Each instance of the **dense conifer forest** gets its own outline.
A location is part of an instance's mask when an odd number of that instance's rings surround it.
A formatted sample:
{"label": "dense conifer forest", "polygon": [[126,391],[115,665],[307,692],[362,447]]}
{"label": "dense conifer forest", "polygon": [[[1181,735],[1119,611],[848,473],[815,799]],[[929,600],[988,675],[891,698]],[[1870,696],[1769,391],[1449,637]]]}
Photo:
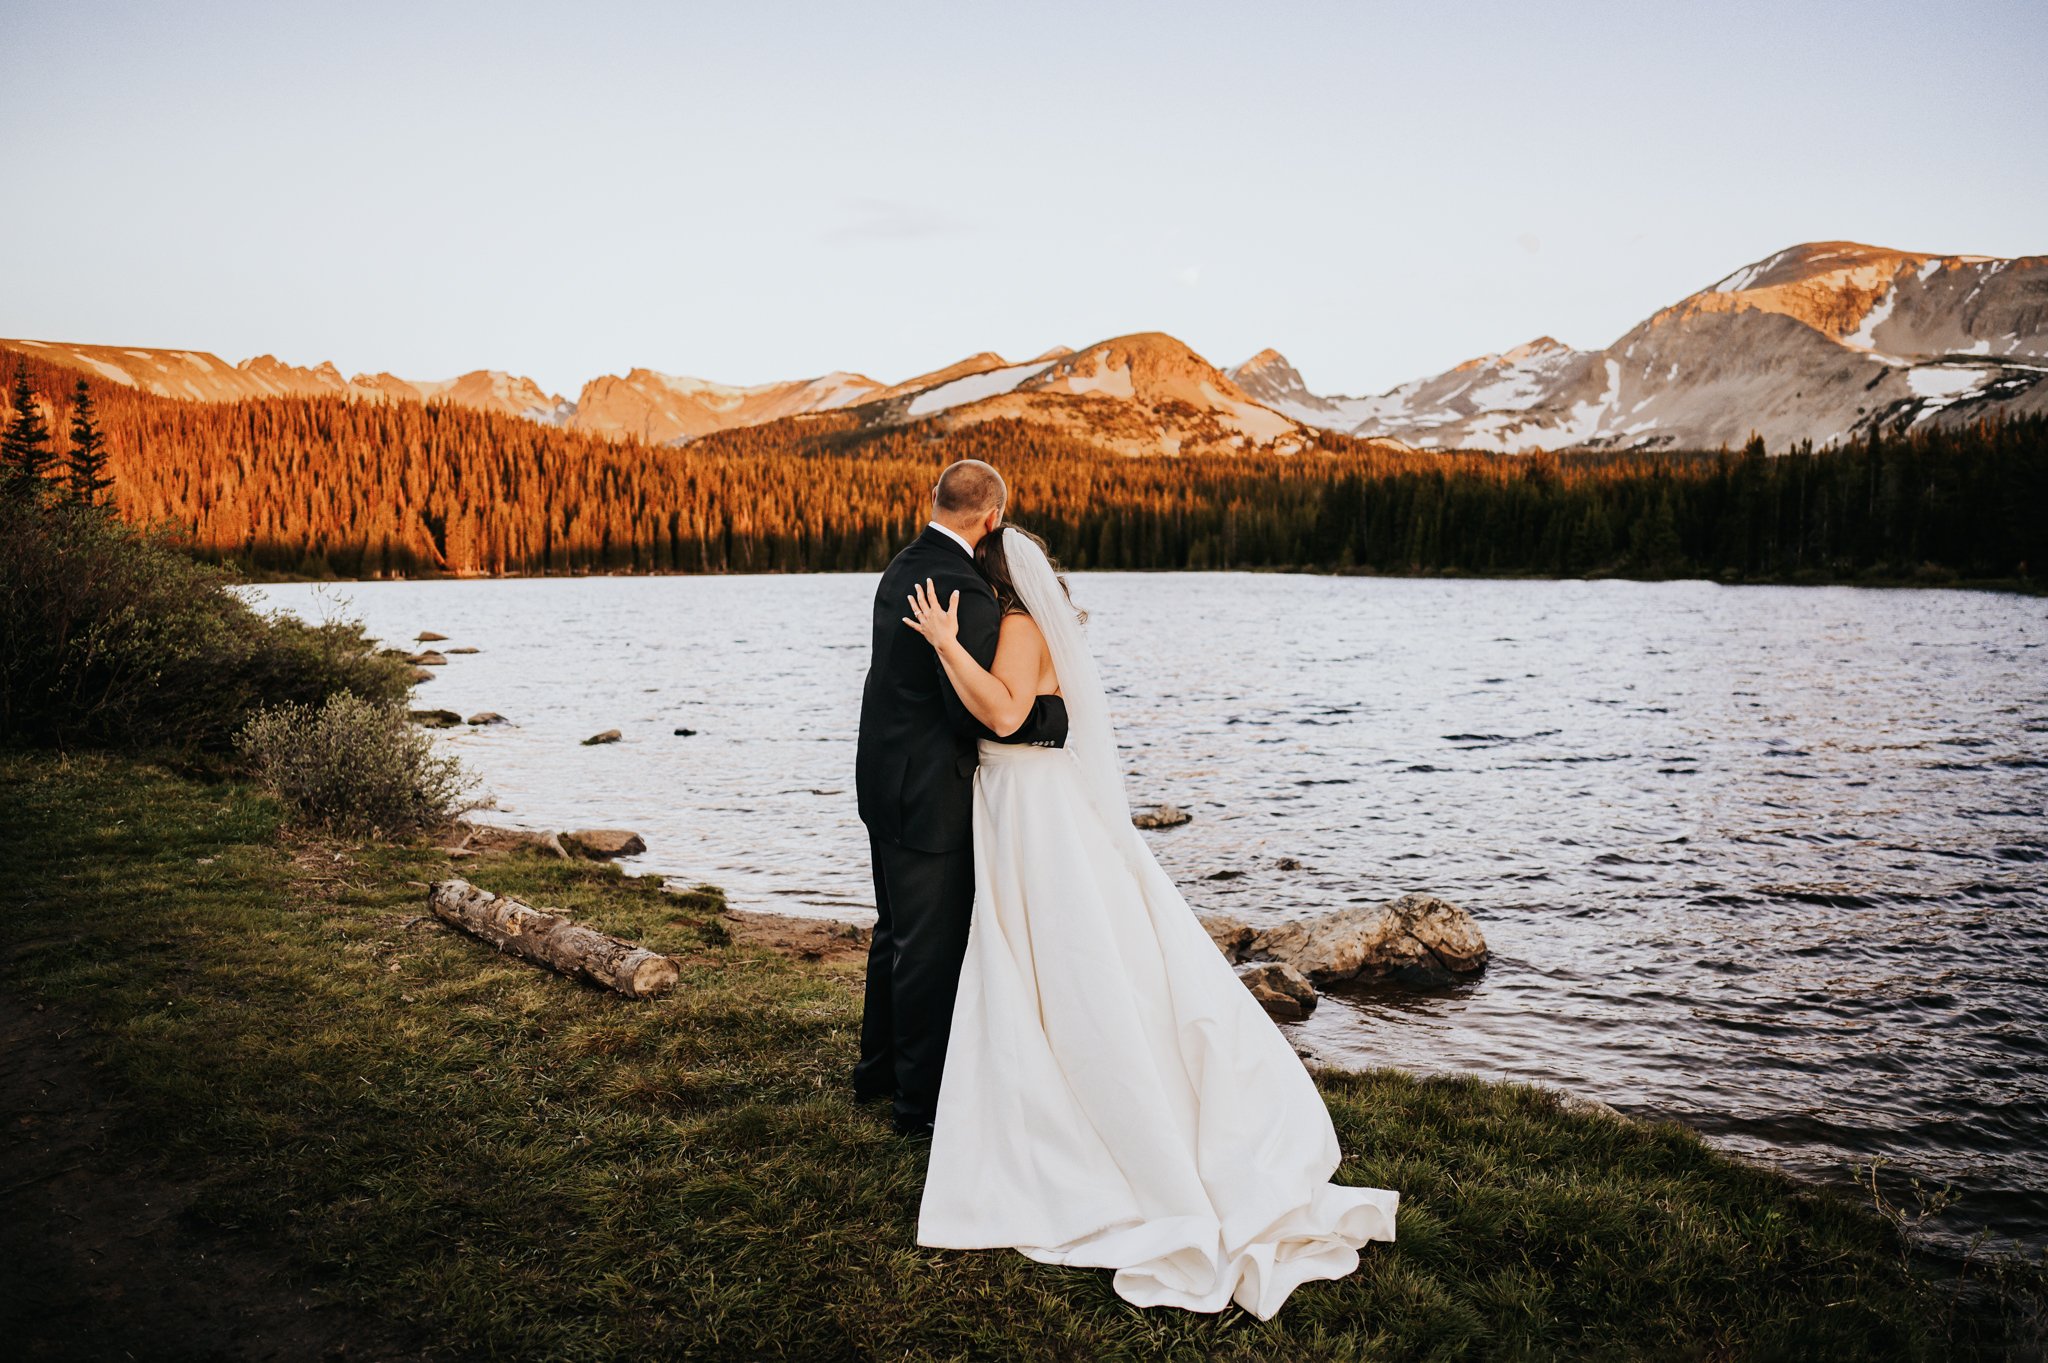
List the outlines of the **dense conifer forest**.
{"label": "dense conifer forest", "polygon": [[90,402],[91,478],[126,520],[174,529],[195,553],[260,575],[357,577],[492,574],[874,570],[917,529],[936,469],[963,455],[992,460],[1012,482],[1012,516],[1043,534],[1072,568],[1293,568],[1423,574],[1705,576],[1728,580],[2031,581],[2048,561],[2048,420],[2034,418],[1878,436],[1841,448],[1517,456],[1402,452],[1328,433],[1308,453],[1129,458],[1014,420],[944,431],[929,423],[873,431],[838,413],[719,433],[680,448],[611,442],[514,418],[449,406],[294,397],[211,404],[169,400],[10,352],[0,362],[23,373],[53,432],[71,428],[80,399]]}

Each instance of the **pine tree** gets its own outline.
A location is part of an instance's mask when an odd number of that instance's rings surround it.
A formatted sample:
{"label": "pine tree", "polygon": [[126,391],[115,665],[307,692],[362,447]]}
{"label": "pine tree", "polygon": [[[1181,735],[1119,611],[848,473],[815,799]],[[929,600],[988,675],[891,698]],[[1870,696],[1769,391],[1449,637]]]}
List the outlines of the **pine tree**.
{"label": "pine tree", "polygon": [[98,505],[103,492],[114,484],[107,474],[106,437],[97,424],[87,381],[80,377],[74,391],[68,460],[69,492],[75,500],[86,505]]}
{"label": "pine tree", "polygon": [[50,435],[29,383],[25,363],[18,362],[11,396],[12,420],[0,440],[0,466],[4,466],[9,493],[26,498],[41,496],[44,472],[51,460]]}
{"label": "pine tree", "polygon": [[1638,570],[1660,575],[1679,570],[1683,562],[1683,547],[1678,529],[1675,507],[1668,488],[1660,493],[1653,509],[1639,517],[1630,528],[1631,559]]}

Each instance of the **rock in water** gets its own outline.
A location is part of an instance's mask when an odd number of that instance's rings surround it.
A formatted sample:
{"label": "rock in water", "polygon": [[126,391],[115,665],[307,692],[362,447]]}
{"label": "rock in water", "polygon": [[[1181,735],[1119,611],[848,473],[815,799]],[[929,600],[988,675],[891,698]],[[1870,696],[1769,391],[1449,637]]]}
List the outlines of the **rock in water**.
{"label": "rock in water", "polygon": [[613,743],[620,741],[622,733],[616,729],[610,729],[594,735],[582,741],[582,746],[589,746]]}
{"label": "rock in water", "polygon": [[647,850],[644,841],[638,834],[629,830],[609,829],[592,829],[561,833],[560,843],[572,854],[595,860],[604,860],[616,857],[636,855]]}
{"label": "rock in water", "polygon": [[1317,917],[1279,924],[1258,933],[1248,949],[1251,957],[1288,963],[1318,985],[1391,973],[1437,981],[1478,972],[1486,962],[1488,951],[1480,931],[1467,912],[1437,897],[1413,892],[1375,906],[1348,906]]}
{"label": "rock in water", "polygon": [[1276,961],[1250,963],[1239,967],[1236,973],[1267,1013],[1277,1021],[1297,1021],[1307,1017],[1317,1004],[1318,996],[1312,983],[1293,967]]}
{"label": "rock in water", "polygon": [[1162,804],[1134,811],[1132,818],[1133,825],[1140,829],[1156,829],[1177,827],[1191,822],[1191,815],[1171,804]]}
{"label": "rock in water", "polygon": [[432,631],[423,631],[416,635],[416,642],[426,642],[445,641],[448,636]]}
{"label": "rock in water", "polygon": [[425,727],[436,728],[447,728],[457,726],[463,721],[457,712],[443,709],[410,710],[410,718],[415,722]]}
{"label": "rock in water", "polygon": [[465,655],[472,654],[476,654],[480,652],[478,648],[470,646],[448,648],[445,652],[451,655],[461,654]]}
{"label": "rock in water", "polygon": [[408,661],[417,666],[423,667],[442,666],[446,664],[446,658],[440,653],[430,650],[408,656]]}
{"label": "rock in water", "polygon": [[484,711],[469,717],[466,722],[472,726],[493,725],[507,723],[505,717],[496,712]]}
{"label": "rock in water", "polygon": [[412,685],[434,679],[436,674],[428,669],[414,666],[411,679]]}

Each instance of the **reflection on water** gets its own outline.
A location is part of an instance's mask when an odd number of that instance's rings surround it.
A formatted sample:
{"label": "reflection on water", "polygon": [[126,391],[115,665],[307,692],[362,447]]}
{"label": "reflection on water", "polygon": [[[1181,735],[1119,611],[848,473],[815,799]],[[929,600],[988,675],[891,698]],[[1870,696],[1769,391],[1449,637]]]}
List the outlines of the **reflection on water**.
{"label": "reflection on water", "polygon": [[[1631,1112],[1674,1116],[1735,1148],[1826,1177],[1875,1154],[1962,1192],[1952,1229],[2048,1240],[2048,632],[2048,602],[2011,595],[1609,582],[1434,581],[1221,574],[1081,574],[1074,582],[1116,703],[1134,800],[1181,803],[1196,822],[1146,836],[1193,903],[1260,919],[1425,889],[1471,909],[1495,953],[1481,981],[1448,994],[1333,996],[1295,1035],[1325,1060],[1553,1081]],[[851,791],[853,751],[872,576],[429,581],[251,589],[270,602],[314,617],[342,609],[394,643],[432,629],[481,652],[451,656],[417,704],[503,712],[514,724],[447,737],[500,800],[492,821],[550,827],[632,826],[647,838],[640,867],[725,886],[737,905],[858,916],[872,913],[865,845]],[[578,740],[615,726],[622,743],[585,749]]]}

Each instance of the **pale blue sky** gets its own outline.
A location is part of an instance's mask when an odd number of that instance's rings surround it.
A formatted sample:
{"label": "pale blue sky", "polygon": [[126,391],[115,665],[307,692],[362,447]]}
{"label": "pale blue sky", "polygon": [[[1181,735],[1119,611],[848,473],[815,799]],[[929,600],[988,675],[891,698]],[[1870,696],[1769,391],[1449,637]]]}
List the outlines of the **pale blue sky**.
{"label": "pale blue sky", "polygon": [[202,349],[436,379],[477,367],[514,369],[572,397],[585,378],[637,365],[749,384],[847,367],[892,381],[986,348],[1015,358],[1135,330],[1169,330],[1221,365],[1276,345],[1324,392],[1369,392],[1547,332],[1578,346],[1602,346],[1652,310],[1788,243],[1838,237],[1921,251],[2048,253],[2048,6],[2036,3],[1506,4],[654,4],[128,4],[20,0],[0,36],[0,155],[15,193],[0,218],[0,335]]}

